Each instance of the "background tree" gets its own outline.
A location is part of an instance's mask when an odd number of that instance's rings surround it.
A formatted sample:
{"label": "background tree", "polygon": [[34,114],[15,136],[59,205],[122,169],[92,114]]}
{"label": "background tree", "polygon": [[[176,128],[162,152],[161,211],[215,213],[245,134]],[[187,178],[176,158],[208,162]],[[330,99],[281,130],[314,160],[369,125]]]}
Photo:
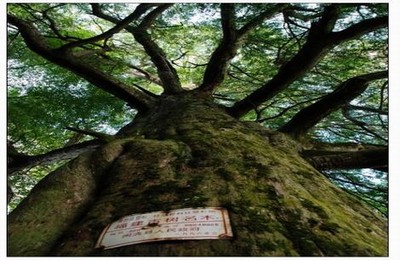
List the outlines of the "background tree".
{"label": "background tree", "polygon": [[[49,4],[9,4],[7,17],[9,26],[8,45],[8,191],[12,209],[18,202],[13,193],[22,196],[35,186],[31,193],[9,216],[9,254],[14,255],[348,255],[387,255],[386,226],[387,202],[387,135],[388,97],[387,64],[387,5],[383,4],[97,4]],[[94,245],[102,229],[111,222],[129,214],[188,207],[221,206],[229,210],[235,236],[232,240],[150,243],[107,250],[95,250]],[[75,159],[60,167],[66,160]]]}

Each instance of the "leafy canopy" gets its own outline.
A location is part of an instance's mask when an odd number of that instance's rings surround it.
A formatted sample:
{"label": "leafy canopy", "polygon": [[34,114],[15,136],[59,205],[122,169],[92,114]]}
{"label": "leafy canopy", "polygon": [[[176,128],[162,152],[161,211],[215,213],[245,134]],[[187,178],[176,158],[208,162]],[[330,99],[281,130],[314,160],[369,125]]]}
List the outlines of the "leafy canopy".
{"label": "leafy canopy", "polygon": [[[114,96],[101,90],[75,74],[50,62],[28,49],[17,27],[9,24],[8,32],[8,140],[21,152],[34,155],[47,152],[65,145],[77,135],[64,128],[68,126],[114,133],[134,117],[136,110]],[[311,26],[321,18],[327,4],[296,4],[290,5],[263,21],[244,37],[234,58],[230,60],[225,79],[212,94],[216,102],[229,107],[252,93],[274,77],[306,44]],[[304,75],[274,96],[243,115],[242,120],[256,121],[267,128],[278,129],[284,125],[300,111],[331,93],[343,82],[353,77],[388,69],[388,28],[379,28],[338,44]],[[221,5],[212,3],[177,3],[165,10],[154,22],[148,31],[152,39],[162,50],[177,72],[183,89],[192,89],[201,85],[210,58],[224,36],[224,29],[221,23]],[[325,117],[307,133],[308,137],[319,142],[388,145],[388,83],[386,79],[370,81],[368,88],[346,105]],[[157,68],[143,47],[128,30],[121,30],[108,38],[73,48],[81,61],[102,71],[128,86],[137,87],[158,95],[163,91],[157,72]],[[115,23],[94,14],[92,4],[74,3],[20,3],[8,5],[8,13],[35,25],[50,47],[57,48],[67,43],[96,36],[114,27]],[[369,170],[327,171],[326,175],[341,187],[359,196],[384,212],[387,201],[387,174],[380,171]],[[387,4],[342,4],[338,9],[339,15],[332,31],[338,32],[369,19],[387,15]],[[255,4],[239,3],[234,5],[236,27],[241,28],[270,8],[272,4]],[[103,14],[122,20],[135,11],[139,4],[123,3],[100,4]],[[38,180],[45,175],[46,171],[25,173]],[[24,178],[14,176],[20,185]],[[139,22],[134,20],[131,25],[137,26]]]}

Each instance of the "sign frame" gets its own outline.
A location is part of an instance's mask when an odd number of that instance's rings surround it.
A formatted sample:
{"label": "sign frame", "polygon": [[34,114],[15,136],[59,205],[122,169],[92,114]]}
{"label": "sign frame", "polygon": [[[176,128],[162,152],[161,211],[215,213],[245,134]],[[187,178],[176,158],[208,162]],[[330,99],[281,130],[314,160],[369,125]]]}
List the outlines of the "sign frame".
{"label": "sign frame", "polygon": [[218,239],[229,239],[233,237],[228,211],[224,208],[220,207],[204,207],[200,208],[186,208],[167,211],[157,211],[125,216],[114,222],[106,226],[99,237],[95,247],[98,248],[108,249],[137,244],[170,240],[195,240]]}

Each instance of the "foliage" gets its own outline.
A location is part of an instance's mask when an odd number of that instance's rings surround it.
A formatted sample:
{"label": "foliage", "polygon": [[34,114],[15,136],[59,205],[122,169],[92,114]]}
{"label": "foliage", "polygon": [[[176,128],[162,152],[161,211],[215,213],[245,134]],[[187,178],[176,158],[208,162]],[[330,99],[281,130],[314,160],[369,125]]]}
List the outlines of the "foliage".
{"label": "foliage", "polygon": [[388,210],[386,205],[388,205],[388,189],[387,191],[388,184],[387,175],[380,171],[375,171],[368,169],[358,171],[354,170],[344,171],[330,171],[325,173],[327,177],[331,179],[335,183],[341,187],[345,190],[371,205],[381,212],[386,216],[388,216]]}

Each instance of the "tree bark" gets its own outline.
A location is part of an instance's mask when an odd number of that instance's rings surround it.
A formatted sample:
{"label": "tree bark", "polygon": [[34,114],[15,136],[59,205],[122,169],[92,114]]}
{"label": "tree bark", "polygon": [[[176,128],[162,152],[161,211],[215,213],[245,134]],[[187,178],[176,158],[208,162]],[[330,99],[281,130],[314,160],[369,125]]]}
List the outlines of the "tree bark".
{"label": "tree bark", "polygon": [[[386,220],[361,202],[332,184],[300,156],[297,142],[282,133],[272,132],[262,135],[256,130],[230,116],[210,100],[194,97],[189,92],[174,96],[163,96],[157,104],[146,113],[140,113],[133,122],[126,126],[116,135],[117,139],[104,146],[99,150],[79,157],[44,180],[20,206],[9,215],[9,233],[8,254],[16,256],[41,255],[82,256],[245,256],[387,256],[387,233]],[[228,210],[234,235],[233,239],[153,242],[126,246],[106,250],[95,248],[96,241],[106,226],[122,217],[132,214],[189,207],[222,207]],[[67,180],[76,180],[67,186],[60,185]],[[53,197],[54,187],[58,187],[57,198]]]}

